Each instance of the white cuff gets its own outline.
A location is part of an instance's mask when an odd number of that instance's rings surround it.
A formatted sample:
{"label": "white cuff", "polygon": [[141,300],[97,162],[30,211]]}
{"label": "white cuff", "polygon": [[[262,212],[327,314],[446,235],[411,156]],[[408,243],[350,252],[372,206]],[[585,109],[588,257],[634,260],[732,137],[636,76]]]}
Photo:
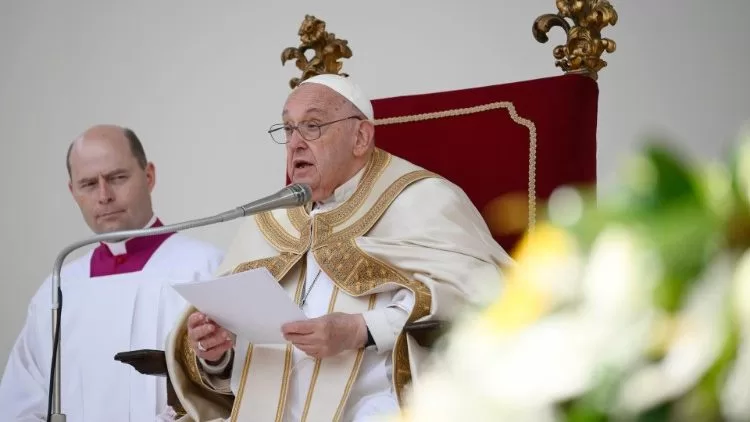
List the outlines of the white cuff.
{"label": "white cuff", "polygon": [[397,337],[402,330],[405,323],[408,318],[408,313],[404,310],[395,306],[389,306],[389,307],[371,310],[362,313],[365,323],[371,334],[375,343],[378,352],[389,351],[393,349]]}
{"label": "white cuff", "polygon": [[218,364],[211,364],[202,358],[198,358],[203,370],[210,375],[218,375],[223,373],[229,365],[231,361],[233,353],[230,351],[226,351],[221,360]]}

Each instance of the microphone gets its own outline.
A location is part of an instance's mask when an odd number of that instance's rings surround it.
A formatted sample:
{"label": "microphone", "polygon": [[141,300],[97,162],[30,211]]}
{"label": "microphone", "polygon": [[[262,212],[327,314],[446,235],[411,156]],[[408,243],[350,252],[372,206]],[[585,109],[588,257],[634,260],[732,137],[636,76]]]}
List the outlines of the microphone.
{"label": "microphone", "polygon": [[228,221],[276,209],[291,208],[304,205],[310,201],[312,197],[311,187],[304,184],[292,184],[273,194],[222,213],[209,217],[158,227],[133,230],[126,230],[100,234],[91,237],[74,243],[64,248],[58,255],[54,263],[52,274],[52,334],[53,346],[51,367],[47,422],[66,422],[66,417],[61,411],[61,359],[60,342],[62,299],[60,276],[62,266],[65,259],[71,252],[83,246],[104,241],[117,241],[135,237],[142,237],[181,231]]}

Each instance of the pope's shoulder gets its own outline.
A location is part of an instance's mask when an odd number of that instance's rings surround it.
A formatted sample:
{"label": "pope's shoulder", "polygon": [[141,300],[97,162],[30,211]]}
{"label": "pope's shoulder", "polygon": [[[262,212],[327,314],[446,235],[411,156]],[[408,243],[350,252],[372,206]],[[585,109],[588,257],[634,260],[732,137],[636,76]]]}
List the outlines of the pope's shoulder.
{"label": "pope's shoulder", "polygon": [[446,178],[436,175],[415,181],[405,188],[399,194],[392,202],[381,218],[381,222],[387,227],[396,228],[400,231],[418,232],[422,230],[469,230],[477,236],[489,238],[489,232],[486,224],[480,212],[462,188]]}
{"label": "pope's shoulder", "polygon": [[391,206],[397,208],[407,206],[413,209],[419,209],[427,207],[434,210],[439,208],[448,207],[474,207],[471,201],[462,189],[458,185],[439,175],[433,175],[413,182],[401,191]]}

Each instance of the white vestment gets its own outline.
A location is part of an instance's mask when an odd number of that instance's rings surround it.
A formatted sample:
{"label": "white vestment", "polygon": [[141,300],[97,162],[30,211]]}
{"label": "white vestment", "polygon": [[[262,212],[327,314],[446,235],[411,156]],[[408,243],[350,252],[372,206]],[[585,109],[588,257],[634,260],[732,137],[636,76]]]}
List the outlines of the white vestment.
{"label": "white vestment", "polygon": [[[391,352],[396,338],[406,321],[414,303],[413,296],[407,288],[378,294],[373,308],[377,312],[364,312],[365,320],[377,346],[365,350],[358,376],[355,380],[341,420],[345,421],[365,421],[371,417],[398,412],[399,406],[398,399],[391,382],[392,368]],[[296,348],[292,350],[293,366],[290,375],[290,386],[287,412],[285,412],[285,422],[296,422],[301,420],[309,388],[314,377],[315,360]],[[306,257],[306,281],[302,295],[307,298],[302,309],[308,318],[316,318],[327,314],[330,299],[334,291],[335,285],[329,276],[322,270],[313,256],[309,253]],[[349,189],[352,193],[358,179],[355,178],[337,191],[341,195]],[[336,201],[316,208],[311,215],[330,210]],[[380,315],[388,321],[379,320]],[[389,307],[388,312],[382,312]]]}
{"label": "white vestment", "polygon": [[[342,420],[347,421],[363,422],[372,417],[398,412],[399,406],[398,399],[391,382],[393,368],[391,354],[396,338],[403,327],[414,304],[413,294],[407,289],[378,293],[373,310],[363,314],[367,326],[375,342],[375,346],[368,348],[363,355],[359,375],[353,384],[347,405],[344,410]],[[321,269],[313,255],[307,254],[305,281],[301,294],[302,309],[308,318],[316,318],[327,314],[330,301],[336,285],[327,274]],[[287,402],[287,409],[284,416],[286,422],[297,422],[301,420],[309,388],[315,375],[315,360],[299,349],[293,348],[292,353],[292,368],[290,372],[290,387]],[[362,172],[337,189],[335,197],[325,203],[317,204],[310,214],[315,215],[333,209],[354,192]],[[215,373],[221,373],[229,362],[226,358],[222,366],[203,365]],[[235,371],[239,374],[241,368],[238,364]],[[240,386],[234,385],[235,394]],[[215,380],[217,385],[222,381]],[[239,380],[240,374],[234,378]]]}
{"label": "white vestment", "polygon": [[167,363],[172,383],[185,413],[180,422],[327,421],[361,422],[397,412],[406,388],[417,379],[426,351],[402,330],[406,320],[451,320],[465,305],[494,298],[502,286],[502,268],[513,261],[493,239],[481,216],[458,186],[399,158],[377,149],[365,170],[335,190],[334,195],[312,211],[300,208],[268,212],[247,221],[230,247],[218,273],[225,274],[266,266],[290,296],[299,304],[309,291],[303,310],[311,318],[334,312],[362,314],[377,346],[342,352],[335,356],[314,360],[290,345],[251,344],[249,340],[237,336],[230,379],[212,375],[219,371],[198,360],[187,337],[186,319],[192,310],[188,309],[167,343]]}
{"label": "white vestment", "polygon": [[[60,273],[63,298],[61,337],[61,409],[69,422],[151,422],[166,409],[166,378],[143,375],[128,365],[114,360],[114,355],[120,352],[141,349],[163,349],[166,338],[187,303],[168,285],[173,281],[189,281],[211,277],[224,255],[215,247],[177,233],[166,239],[151,256],[141,271],[109,276],[89,277],[92,252],[65,265]],[[51,278],[48,277],[30,302],[26,322],[11,352],[0,386],[0,421],[37,422],[46,420],[52,351],[51,302]]]}

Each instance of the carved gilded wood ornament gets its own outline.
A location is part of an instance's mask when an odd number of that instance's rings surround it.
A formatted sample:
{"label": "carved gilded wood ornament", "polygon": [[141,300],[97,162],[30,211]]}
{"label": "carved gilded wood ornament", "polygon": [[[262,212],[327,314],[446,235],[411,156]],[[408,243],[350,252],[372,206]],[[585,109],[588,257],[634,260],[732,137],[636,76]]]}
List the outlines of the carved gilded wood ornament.
{"label": "carved gilded wood ornament", "polygon": [[[555,64],[567,73],[575,73],[587,75],[596,80],[600,70],[607,66],[607,62],[600,58],[604,52],[613,53],[616,49],[616,44],[612,39],[602,38],[601,31],[608,26],[613,26],[617,23],[618,17],[617,12],[608,0],[557,0],[556,5],[559,12],[555,14],[546,14],[538,17],[534,22],[532,29],[533,35],[537,41],[545,44],[548,40],[547,33],[554,27],[561,27],[566,31],[567,39],[565,45],[557,45],[553,51],[553,55],[556,60]],[[565,19],[570,19],[573,23],[571,24]]]}
{"label": "carved gilded wood ornament", "polygon": [[[352,57],[352,52],[348,45],[348,41],[336,38],[335,34],[326,31],[326,23],[312,15],[306,15],[298,31],[301,43],[298,47],[289,47],[284,49],[281,55],[282,67],[287,61],[295,59],[295,63],[298,69],[302,71],[301,78],[295,77],[290,80],[290,87],[294,90],[302,81],[319,74],[339,74],[343,76],[349,76],[344,73],[340,73],[343,64],[340,59]],[[308,59],[307,52],[313,50],[314,56]]]}
{"label": "carved gilded wood ornament", "polygon": [[[607,62],[601,58],[604,52],[613,53],[616,49],[616,43],[611,39],[602,37],[601,31],[608,26],[613,26],[617,23],[618,15],[611,3],[607,0],[556,0],[558,14],[543,14],[533,22],[532,33],[537,42],[546,43],[549,39],[547,35],[553,27],[560,27],[565,30],[567,39],[565,44],[554,46],[553,56],[556,60],[555,65],[567,73],[585,74],[596,80],[600,70],[607,66]],[[293,90],[304,80],[319,74],[337,74],[349,76],[341,71],[343,64],[341,60],[351,58],[353,54],[347,40],[337,38],[335,34],[326,31],[326,22],[312,15],[306,15],[298,31],[300,45],[296,47],[286,47],[281,54],[282,67],[287,61],[294,60],[296,67],[302,72],[301,77],[294,77],[288,83]],[[309,52],[315,53],[310,58]]]}

